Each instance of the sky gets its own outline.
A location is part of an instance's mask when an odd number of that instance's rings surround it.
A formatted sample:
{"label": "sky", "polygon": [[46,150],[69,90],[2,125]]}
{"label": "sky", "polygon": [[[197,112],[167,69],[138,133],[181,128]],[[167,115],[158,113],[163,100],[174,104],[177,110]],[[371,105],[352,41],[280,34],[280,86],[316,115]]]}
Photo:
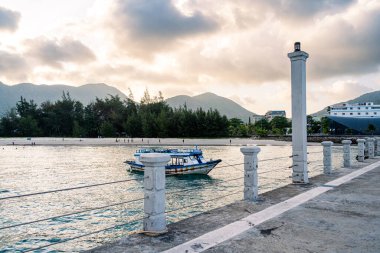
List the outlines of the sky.
{"label": "sky", "polygon": [[290,78],[290,62],[286,53],[293,51],[294,41],[301,41],[301,49],[310,54],[307,63],[307,112],[312,113],[332,104],[354,98],[362,94],[380,89],[380,0],[243,0],[226,1],[204,0],[0,0],[0,81],[9,85],[26,82],[38,84],[63,84],[78,86],[89,83],[105,83],[115,87],[127,94],[130,88],[138,101],[146,88],[153,96],[161,90],[165,98],[177,95],[196,95],[206,92],[211,92],[231,99],[255,113],[262,114],[269,110],[285,110],[290,117],[291,109]]}

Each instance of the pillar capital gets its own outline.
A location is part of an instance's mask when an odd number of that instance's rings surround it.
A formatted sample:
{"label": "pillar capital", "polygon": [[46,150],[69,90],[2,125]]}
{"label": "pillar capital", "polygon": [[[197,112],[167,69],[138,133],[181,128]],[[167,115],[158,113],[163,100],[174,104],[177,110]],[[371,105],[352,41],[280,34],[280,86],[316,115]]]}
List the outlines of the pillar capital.
{"label": "pillar capital", "polygon": [[289,53],[288,52],[288,57],[289,57],[291,61],[295,61],[300,60],[306,61],[306,60],[309,56],[309,54],[303,51],[297,51]]}
{"label": "pillar capital", "polygon": [[357,143],[365,143],[366,140],[364,139],[357,139]]}
{"label": "pillar capital", "polygon": [[141,154],[140,160],[144,165],[149,167],[154,166],[152,167],[160,166],[164,166],[171,160],[170,155],[166,154],[156,153],[148,153],[146,154]]}
{"label": "pillar capital", "polygon": [[250,155],[257,154],[262,150],[258,147],[256,146],[252,146],[250,147],[241,147],[240,150],[244,155]]}
{"label": "pillar capital", "polygon": [[350,140],[342,140],[342,144],[346,145],[351,144],[352,144],[352,141]]}
{"label": "pillar capital", "polygon": [[324,146],[332,146],[333,144],[333,142],[329,141],[325,141],[321,142],[321,145]]}

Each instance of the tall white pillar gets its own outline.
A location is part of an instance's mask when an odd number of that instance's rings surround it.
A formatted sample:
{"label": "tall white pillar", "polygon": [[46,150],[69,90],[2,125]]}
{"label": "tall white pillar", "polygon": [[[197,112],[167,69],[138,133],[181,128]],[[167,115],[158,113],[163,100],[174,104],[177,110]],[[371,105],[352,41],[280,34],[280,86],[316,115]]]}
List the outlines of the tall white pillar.
{"label": "tall white pillar", "polygon": [[300,42],[296,42],[294,46],[295,51],[288,54],[291,62],[291,74],[292,120],[292,143],[293,165],[293,170],[292,177],[293,183],[308,183],[307,154],[307,144],[306,99],[306,59],[310,56],[305,52],[300,50]]}

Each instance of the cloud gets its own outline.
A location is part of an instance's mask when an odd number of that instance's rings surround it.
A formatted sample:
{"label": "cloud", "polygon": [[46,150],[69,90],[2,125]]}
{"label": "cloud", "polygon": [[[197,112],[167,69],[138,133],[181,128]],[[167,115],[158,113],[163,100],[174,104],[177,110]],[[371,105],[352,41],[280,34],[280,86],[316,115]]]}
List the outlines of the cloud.
{"label": "cloud", "polygon": [[311,54],[310,77],[314,79],[326,78],[343,75],[350,75],[350,76],[369,73],[378,71],[380,66],[380,49],[379,45],[380,37],[380,7],[375,9],[362,9],[351,15],[340,16],[333,19],[328,19],[313,31],[314,35],[306,40],[307,46]]}
{"label": "cloud", "polygon": [[139,56],[147,56],[157,51],[161,51],[168,48],[173,49],[173,45],[178,39],[207,33],[215,31],[218,26],[216,22],[210,18],[205,16],[199,11],[195,11],[190,15],[186,15],[180,12],[173,4],[171,0],[129,0],[125,1],[119,0],[114,7],[114,11],[110,15],[110,28],[114,30],[115,34],[115,38],[119,41],[119,45],[131,54]]}
{"label": "cloud", "polygon": [[29,69],[28,65],[23,57],[17,54],[10,53],[5,51],[0,51],[0,78],[3,80],[25,80],[29,71]]}
{"label": "cloud", "polygon": [[19,12],[17,12],[4,8],[0,6],[0,30],[14,31],[18,28],[18,24],[21,16]]}
{"label": "cloud", "polygon": [[260,5],[267,8],[266,11],[274,12],[276,16],[281,18],[285,22],[289,23],[293,23],[297,22],[299,26],[303,26],[305,22],[311,22],[315,18],[319,18],[324,16],[329,15],[335,14],[345,10],[352,5],[358,1],[354,0],[319,0],[315,1],[295,0],[272,0],[268,1],[261,1]]}
{"label": "cloud", "polygon": [[28,41],[29,50],[28,54],[37,59],[42,63],[56,68],[62,68],[62,63],[74,63],[79,64],[88,63],[94,61],[96,58],[95,54],[86,46],[81,42],[77,40],[67,39],[67,38],[60,40],[50,40],[43,38]]}

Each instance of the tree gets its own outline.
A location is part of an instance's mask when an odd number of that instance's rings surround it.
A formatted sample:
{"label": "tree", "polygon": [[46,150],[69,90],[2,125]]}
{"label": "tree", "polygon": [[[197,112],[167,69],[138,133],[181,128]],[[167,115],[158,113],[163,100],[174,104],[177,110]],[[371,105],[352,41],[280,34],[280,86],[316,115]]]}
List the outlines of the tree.
{"label": "tree", "polygon": [[325,117],[322,117],[321,119],[321,123],[322,133],[324,134],[328,134],[329,132],[329,128],[330,122],[329,118]]}
{"label": "tree", "polygon": [[372,136],[373,134],[376,130],[376,129],[375,125],[374,125],[370,123],[369,125],[368,123],[367,132],[370,133]]}
{"label": "tree", "polygon": [[100,132],[101,136],[106,137],[114,137],[115,135],[115,130],[113,126],[110,122],[103,122],[100,127]]}
{"label": "tree", "polygon": [[312,116],[310,115],[308,115],[307,118],[307,130],[308,134],[315,133],[320,133],[321,129],[321,122],[319,121],[314,120]]}
{"label": "tree", "polygon": [[284,117],[281,116],[277,116],[273,118],[270,123],[272,130],[272,132],[276,134],[283,135],[286,133],[286,128],[290,127],[290,125],[288,119]]}
{"label": "tree", "polygon": [[266,136],[271,129],[271,125],[270,125],[268,120],[265,118],[258,120],[253,126],[254,131],[257,135],[262,136]]}
{"label": "tree", "polygon": [[152,102],[148,89],[146,88],[144,92],[144,94],[142,98],[141,99],[140,103],[143,104],[148,104]]}

